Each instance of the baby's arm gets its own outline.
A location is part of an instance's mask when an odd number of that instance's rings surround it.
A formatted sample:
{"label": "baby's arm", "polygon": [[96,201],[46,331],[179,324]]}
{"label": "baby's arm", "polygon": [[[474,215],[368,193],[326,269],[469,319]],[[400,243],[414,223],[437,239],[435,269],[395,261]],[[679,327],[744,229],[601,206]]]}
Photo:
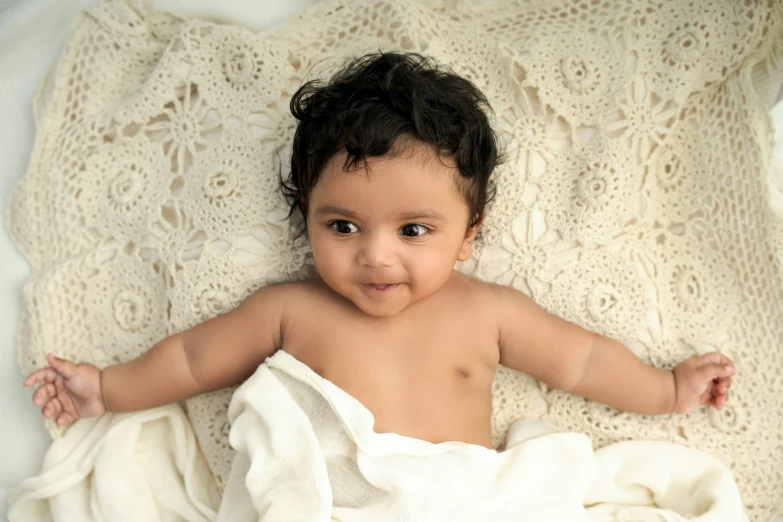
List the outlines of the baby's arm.
{"label": "baby's arm", "polygon": [[135,411],[181,401],[190,397],[234,385],[246,379],[271,355],[281,346],[281,326],[287,285],[273,285],[261,289],[249,296],[234,310],[164,339],[138,358],[123,364],[106,368],[103,372],[102,389],[107,411],[118,412]]}
{"label": "baby's arm", "polygon": [[248,378],[266,358],[274,353],[281,345],[282,323],[289,299],[288,283],[262,288],[248,297],[234,310],[163,339],[139,357],[126,363],[107,367],[102,371],[87,363],[78,364],[49,356],[50,366],[36,371],[25,380],[25,387],[41,381],[43,385],[35,392],[33,399],[36,405],[44,405],[42,411],[48,417],[63,412],[58,418],[58,424],[72,422],[81,417],[98,415],[104,412],[127,412],[153,408],[161,405],[178,402],[193,396],[233,385]]}
{"label": "baby's arm", "polygon": [[682,362],[672,371],[658,369],[644,363],[622,344],[604,336],[592,333],[576,325],[548,313],[526,296],[513,288],[494,286],[499,323],[500,362],[505,366],[527,373],[551,387],[561,389],[622,410],[645,414],[686,413],[705,402],[719,408],[726,402],[733,366],[726,357],[716,352]]}

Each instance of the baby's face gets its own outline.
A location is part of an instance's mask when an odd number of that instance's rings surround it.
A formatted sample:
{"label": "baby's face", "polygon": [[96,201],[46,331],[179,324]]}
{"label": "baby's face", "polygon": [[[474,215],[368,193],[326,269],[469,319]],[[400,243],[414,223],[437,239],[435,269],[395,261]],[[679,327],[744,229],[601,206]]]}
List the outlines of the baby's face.
{"label": "baby's face", "polygon": [[307,207],[309,237],[317,270],[322,279],[335,291],[351,301],[366,314],[379,317],[392,316],[437,291],[448,279],[457,260],[466,260],[470,255],[473,240],[480,225],[468,229],[469,208],[460,195],[456,183],[457,171],[442,164],[453,165],[450,158],[439,159],[429,148],[419,146],[412,150],[407,150],[395,159],[387,156],[368,159],[369,175],[363,167],[349,173],[342,170],[346,155],[345,151],[334,156],[326,165],[310,195]]}

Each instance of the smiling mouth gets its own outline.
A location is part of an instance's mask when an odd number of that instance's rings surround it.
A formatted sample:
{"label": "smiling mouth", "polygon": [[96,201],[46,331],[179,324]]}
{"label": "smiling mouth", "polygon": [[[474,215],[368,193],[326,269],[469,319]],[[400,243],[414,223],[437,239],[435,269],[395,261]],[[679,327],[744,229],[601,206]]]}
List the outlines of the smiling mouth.
{"label": "smiling mouth", "polygon": [[379,284],[371,283],[362,283],[362,286],[368,294],[377,296],[387,294],[400,284],[393,284],[383,283]]}

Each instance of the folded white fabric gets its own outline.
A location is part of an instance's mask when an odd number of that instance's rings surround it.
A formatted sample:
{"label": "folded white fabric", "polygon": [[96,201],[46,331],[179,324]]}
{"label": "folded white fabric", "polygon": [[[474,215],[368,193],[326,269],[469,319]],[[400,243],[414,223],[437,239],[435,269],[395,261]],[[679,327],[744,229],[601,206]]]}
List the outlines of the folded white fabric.
{"label": "folded white fabric", "polygon": [[236,391],[229,408],[231,445],[238,451],[221,501],[183,411],[178,404],[131,414],[111,414],[79,421],[47,451],[41,474],[27,480],[9,493],[10,522],[77,520],[81,522],[182,521],[334,521],[507,521],[678,522],[688,520],[711,522],[746,520],[735,481],[726,467],[708,454],[670,443],[636,441],[613,444],[593,453],[591,441],[584,434],[559,432],[550,425],[530,418],[517,421],[508,433],[504,452],[460,442],[432,443],[395,434],[373,432],[373,416],[360,402],[284,351],[279,351]]}
{"label": "folded white fabric", "polygon": [[220,497],[211,475],[199,450],[189,421],[178,404],[130,414],[107,414],[100,417],[81,419],[72,426],[63,437],[54,441],[46,454],[41,473],[26,480],[8,493],[9,509],[8,515],[11,522],[77,521],[82,522],[159,522],[188,521],[197,522],[214,520]]}
{"label": "folded white fabric", "polygon": [[299,520],[314,521],[477,521],[581,521],[668,522],[694,520],[701,522],[746,520],[735,481],[724,464],[702,452],[668,442],[621,442],[593,452],[590,439],[581,433],[559,433],[535,420],[522,419],[509,432],[504,452],[460,442],[433,443],[394,434],[373,432],[373,416],[360,402],[284,351],[279,351],[236,391],[229,409],[231,445],[238,451],[218,515],[218,522],[250,519],[264,521]]}

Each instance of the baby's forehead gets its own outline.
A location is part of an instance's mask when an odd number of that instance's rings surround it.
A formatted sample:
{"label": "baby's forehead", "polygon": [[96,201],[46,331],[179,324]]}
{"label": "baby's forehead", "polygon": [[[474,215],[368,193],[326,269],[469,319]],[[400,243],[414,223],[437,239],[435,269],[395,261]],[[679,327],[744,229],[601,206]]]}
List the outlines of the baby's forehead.
{"label": "baby's forehead", "polygon": [[442,162],[434,153],[425,159],[422,154],[412,154],[406,151],[401,154],[368,158],[366,162],[358,162],[355,166],[346,168],[347,153],[343,152],[334,156],[323,170],[311,195],[311,204],[317,213],[319,206],[336,207],[348,210],[358,209],[365,213],[378,215],[391,213],[410,214],[428,209],[430,214],[443,215],[457,211],[462,212],[465,204],[459,189],[459,171],[445,156]]}
{"label": "baby's forehead", "polygon": [[405,188],[414,194],[427,185],[434,185],[443,188],[454,187],[461,177],[456,166],[446,158],[442,161],[436,156],[424,157],[420,155],[411,156],[407,154],[398,156],[387,155],[367,158],[348,165],[347,153],[343,152],[329,161],[320,174],[317,184],[326,185],[352,185],[356,187],[371,187],[372,185],[391,184]]}
{"label": "baby's forehead", "polygon": [[[409,140],[407,145],[394,147],[385,155],[360,158],[351,155],[344,149],[335,153],[325,165],[318,178],[318,182],[331,183],[351,180],[345,174],[363,175],[366,180],[371,182],[380,178],[400,174],[414,173],[422,180],[428,178],[454,182],[460,180],[459,170],[453,154],[439,153],[429,144]],[[407,180],[405,176],[400,176],[397,181],[402,183]]]}
{"label": "baby's forehead", "polygon": [[367,156],[360,160],[349,154],[345,148],[341,149],[332,156],[325,166],[340,169],[347,166],[348,170],[363,169],[390,163],[400,165],[405,164],[415,166],[422,169],[435,172],[448,171],[456,171],[457,165],[455,154],[437,149],[431,144],[402,135],[395,140],[389,151],[384,154],[375,156]]}

